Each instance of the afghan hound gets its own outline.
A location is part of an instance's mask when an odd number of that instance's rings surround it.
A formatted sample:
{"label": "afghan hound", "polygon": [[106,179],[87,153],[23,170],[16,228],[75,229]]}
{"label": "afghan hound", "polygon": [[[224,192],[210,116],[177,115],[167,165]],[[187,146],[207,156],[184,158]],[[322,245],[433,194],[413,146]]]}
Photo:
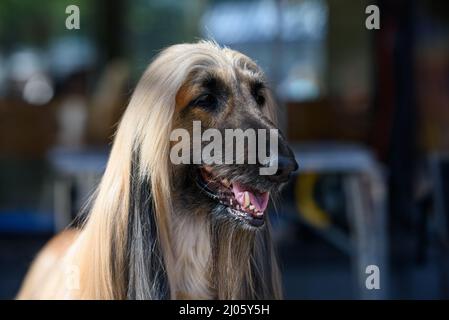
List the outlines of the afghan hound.
{"label": "afghan hound", "polygon": [[149,66],[138,83],[118,127],[104,175],[93,197],[85,218],[79,227],[68,229],[51,240],[37,256],[28,273],[17,297],[23,299],[282,299],[280,276],[270,235],[270,223],[266,213],[268,199],[276,195],[297,167],[297,163],[283,136],[278,134],[277,170],[271,175],[261,175],[258,170],[267,163],[246,164],[218,163],[213,165],[202,163],[174,165],[170,158],[170,150],[176,143],[169,138],[175,128],[182,128],[192,133],[194,121],[201,121],[202,129],[214,128],[221,132],[228,128],[277,130],[275,119],[276,111],[274,101],[260,68],[248,56],[210,42],[202,41],[197,43],[174,45],[162,51]]}

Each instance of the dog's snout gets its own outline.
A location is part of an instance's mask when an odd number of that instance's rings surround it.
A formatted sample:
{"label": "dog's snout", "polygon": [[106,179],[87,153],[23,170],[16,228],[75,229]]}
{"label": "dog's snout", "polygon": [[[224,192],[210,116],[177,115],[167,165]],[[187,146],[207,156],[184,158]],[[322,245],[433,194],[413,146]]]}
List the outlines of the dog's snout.
{"label": "dog's snout", "polygon": [[298,165],[294,156],[279,156],[278,159],[278,168],[275,174],[270,176],[269,175],[269,179],[273,181],[273,182],[280,183],[288,181],[292,173],[296,171],[298,169]]}

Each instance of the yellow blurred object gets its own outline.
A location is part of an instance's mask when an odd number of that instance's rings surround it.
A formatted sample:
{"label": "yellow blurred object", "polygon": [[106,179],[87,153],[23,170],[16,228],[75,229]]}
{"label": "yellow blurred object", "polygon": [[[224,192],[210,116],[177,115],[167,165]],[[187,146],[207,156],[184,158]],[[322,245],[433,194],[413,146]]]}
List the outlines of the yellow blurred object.
{"label": "yellow blurred object", "polygon": [[305,221],[313,226],[321,229],[326,228],[330,225],[331,221],[329,216],[318,206],[313,196],[314,188],[318,179],[318,174],[314,173],[306,173],[298,175],[296,180],[295,187],[295,196],[296,206],[298,211],[301,216]]}

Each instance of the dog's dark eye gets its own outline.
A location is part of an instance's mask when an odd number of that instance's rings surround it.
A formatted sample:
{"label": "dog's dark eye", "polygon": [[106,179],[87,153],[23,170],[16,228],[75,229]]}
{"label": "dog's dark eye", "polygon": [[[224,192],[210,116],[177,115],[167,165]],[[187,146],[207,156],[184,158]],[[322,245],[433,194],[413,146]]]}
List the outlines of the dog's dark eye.
{"label": "dog's dark eye", "polygon": [[199,107],[214,109],[217,105],[217,101],[216,97],[212,94],[204,94],[202,95],[193,101],[195,102],[191,103],[196,106],[201,106]]}
{"label": "dog's dark eye", "polygon": [[262,106],[265,102],[265,98],[263,94],[259,93],[255,95],[255,99],[257,104],[260,106]]}
{"label": "dog's dark eye", "polygon": [[265,97],[263,93],[263,88],[264,88],[263,84],[259,83],[257,83],[253,86],[252,93],[252,94],[257,104],[260,106],[264,105],[265,101]]}

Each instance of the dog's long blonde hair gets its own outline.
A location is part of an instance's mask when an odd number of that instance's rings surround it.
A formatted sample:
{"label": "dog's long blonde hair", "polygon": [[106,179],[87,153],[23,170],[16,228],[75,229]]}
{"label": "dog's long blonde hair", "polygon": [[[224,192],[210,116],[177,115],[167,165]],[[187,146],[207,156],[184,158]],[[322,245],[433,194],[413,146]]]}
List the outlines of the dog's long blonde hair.
{"label": "dog's long blonde hair", "polygon": [[[175,267],[178,257],[175,257],[173,242],[181,234],[173,234],[172,172],[169,160],[170,135],[176,110],[176,96],[189,74],[196,69],[210,66],[227,68],[242,63],[244,55],[209,42],[200,42],[195,44],[183,44],[172,46],[160,53],[145,71],[134,92],[118,128],[106,170],[97,191],[79,236],[70,251],[70,262],[79,267],[80,283],[76,297],[88,299],[149,299],[176,298],[179,280]],[[277,267],[269,237],[269,224],[264,232],[248,234],[229,228],[201,230],[212,233],[210,240],[219,242],[221,237],[235,237],[234,248],[229,248],[232,238],[217,246],[211,259],[215,259],[210,272],[232,272],[230,277],[211,281],[216,288],[216,298],[280,298],[280,287]],[[254,241],[254,247],[244,247],[249,240]],[[271,118],[275,117],[271,106]],[[272,107],[272,97],[268,102]],[[246,262],[241,256],[246,255]]]}

